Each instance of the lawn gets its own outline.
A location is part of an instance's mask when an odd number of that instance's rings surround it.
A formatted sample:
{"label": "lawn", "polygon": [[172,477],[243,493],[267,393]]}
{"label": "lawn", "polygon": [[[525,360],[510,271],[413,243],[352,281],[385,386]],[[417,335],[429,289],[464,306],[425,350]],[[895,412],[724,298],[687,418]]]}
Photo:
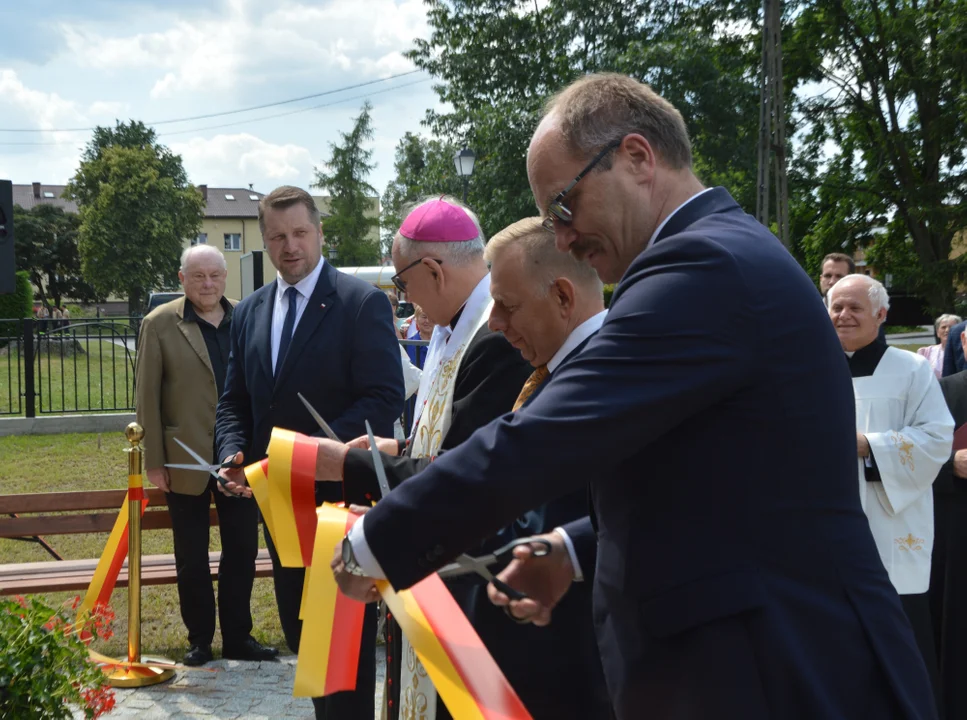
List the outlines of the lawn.
{"label": "lawn", "polygon": [[[76,491],[125,488],[127,481],[127,463],[124,448],[129,446],[122,433],[114,434],[78,434],[0,437],[0,492],[7,494],[35,492]],[[144,587],[142,594],[142,649],[145,654],[160,654],[179,661],[186,648],[186,633],[180,617],[176,587],[172,585]],[[260,641],[286,651],[275,604],[272,578],[256,579],[251,606],[255,627],[253,635]],[[47,536],[47,541],[66,559],[99,558],[108,534],[100,534]],[[109,655],[122,656],[126,654],[127,588],[116,589],[110,603],[117,615],[114,638],[108,641],[99,641],[95,648]],[[0,563],[45,561],[56,562],[39,545],[0,538]],[[170,530],[146,531],[143,536],[143,555],[173,553]],[[51,602],[61,603],[78,593],[53,593],[46,596]],[[217,532],[211,532],[210,550],[220,550],[220,544]],[[216,632],[215,646],[220,648],[221,638]]]}
{"label": "lawn", "polygon": [[[134,351],[127,348],[121,338],[113,342],[100,333],[110,332],[103,328],[82,328],[73,334],[74,348],[80,348],[80,352],[68,353],[65,348],[71,346],[71,339],[65,338],[61,341],[35,343],[34,377],[37,413],[65,413],[100,411],[121,411],[134,409]],[[25,403],[19,398],[25,390],[23,350],[4,348],[0,353],[0,414],[24,415]],[[128,338],[133,347],[133,333]]]}

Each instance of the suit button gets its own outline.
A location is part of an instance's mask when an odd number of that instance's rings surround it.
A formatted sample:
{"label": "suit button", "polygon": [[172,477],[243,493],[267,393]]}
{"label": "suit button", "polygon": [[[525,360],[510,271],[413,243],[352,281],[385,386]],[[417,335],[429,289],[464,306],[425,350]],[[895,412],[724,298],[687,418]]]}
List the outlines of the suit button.
{"label": "suit button", "polygon": [[213,431],[210,430],[208,433],[211,438],[213,435]]}

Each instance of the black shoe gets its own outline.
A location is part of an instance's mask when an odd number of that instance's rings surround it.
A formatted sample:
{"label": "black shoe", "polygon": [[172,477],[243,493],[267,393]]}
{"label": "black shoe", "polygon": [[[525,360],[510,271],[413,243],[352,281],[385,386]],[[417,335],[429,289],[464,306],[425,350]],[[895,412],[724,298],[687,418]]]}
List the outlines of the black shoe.
{"label": "black shoe", "polygon": [[212,660],[213,658],[211,647],[207,645],[191,645],[188,650],[183,659],[183,665],[195,667],[203,665]]}
{"label": "black shoe", "polygon": [[222,656],[226,659],[255,661],[274,660],[278,655],[278,651],[276,648],[266,647],[257,642],[254,638],[248,637],[240,645],[225,645],[223,649]]}

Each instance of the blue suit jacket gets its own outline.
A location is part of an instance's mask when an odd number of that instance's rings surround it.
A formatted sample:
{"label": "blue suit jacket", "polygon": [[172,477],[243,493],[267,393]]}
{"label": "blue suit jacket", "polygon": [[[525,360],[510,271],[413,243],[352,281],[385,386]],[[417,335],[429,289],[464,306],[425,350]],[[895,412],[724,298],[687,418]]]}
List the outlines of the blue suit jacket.
{"label": "blue suit jacket", "polygon": [[812,283],[777,239],[742,209],[719,187],[692,200],[671,217],[654,245],[635,259],[616,288],[607,320],[581,354],[561,368],[527,409],[492,422],[382,500],[364,519],[367,542],[395,588],[407,587],[528,509],[578,489],[590,480],[598,525],[594,605],[596,630],[614,709],[619,718],[637,718],[647,711],[658,717],[701,718],[935,717],[932,693],[911,629],[880,560],[857,493],[855,413],[851,379],[839,341]]}
{"label": "blue suit jacket", "polygon": [[967,327],[967,322],[961,322],[952,327],[948,337],[944,355],[944,360],[942,372],[942,377],[947,377],[967,369],[967,360],[965,360],[961,338],[961,335]]}
{"label": "blue suit jacket", "polygon": [[[343,273],[326,263],[293,335],[290,347],[277,380],[273,379],[271,356],[271,325],[277,282],[269,283],[238,304],[233,315],[230,358],[223,394],[219,401],[216,418],[216,439],[220,459],[242,449],[247,464],[265,457],[273,426],[311,435],[321,435],[321,431],[296,395],[300,391],[345,442],[366,433],[364,421],[369,419],[375,434],[391,438],[394,420],[402,413],[404,388],[399,351],[389,302],[384,293],[362,280]],[[318,499],[337,500],[342,498],[339,484],[320,484],[329,492]]]}

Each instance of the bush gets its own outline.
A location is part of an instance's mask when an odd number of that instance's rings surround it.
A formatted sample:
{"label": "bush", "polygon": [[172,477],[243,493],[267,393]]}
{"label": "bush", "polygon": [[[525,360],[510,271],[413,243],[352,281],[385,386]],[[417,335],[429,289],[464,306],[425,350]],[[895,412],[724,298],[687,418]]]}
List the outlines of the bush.
{"label": "bush", "polygon": [[13,294],[6,294],[0,295],[0,319],[17,319],[31,317],[33,312],[33,290],[29,278],[29,274],[25,271],[17,271],[15,279],[15,290]]}
{"label": "bush", "polygon": [[94,632],[103,638],[110,637],[109,623],[114,615],[104,606],[99,606],[82,627],[73,625],[67,614],[79,604],[80,599],[58,610],[36,597],[0,600],[0,694],[0,717],[22,720],[71,719],[75,708],[82,709],[85,718],[94,719],[111,710],[116,702],[102,670],[90,660],[87,646],[80,635]]}
{"label": "bush", "polygon": [[604,304],[606,308],[609,308],[611,303],[612,297],[614,290],[614,284],[606,284],[603,291],[604,293]]}

